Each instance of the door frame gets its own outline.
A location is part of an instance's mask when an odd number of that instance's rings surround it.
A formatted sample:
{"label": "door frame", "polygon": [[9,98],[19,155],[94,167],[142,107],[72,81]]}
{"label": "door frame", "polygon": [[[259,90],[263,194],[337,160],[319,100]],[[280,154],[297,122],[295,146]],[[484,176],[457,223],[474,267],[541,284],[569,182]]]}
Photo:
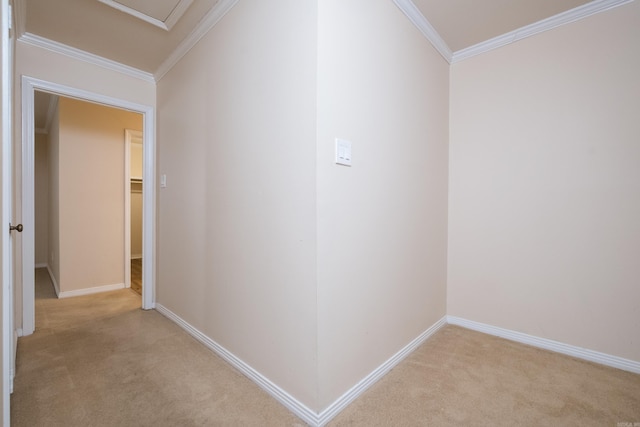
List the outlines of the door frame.
{"label": "door frame", "polygon": [[36,90],[135,112],[143,115],[143,178],[146,190],[143,194],[143,252],[145,256],[143,260],[143,280],[142,309],[146,310],[155,308],[155,253],[156,229],[155,225],[156,193],[155,161],[156,157],[155,136],[155,107],[143,105],[23,75],[22,80],[22,222],[24,226],[22,250],[22,292],[23,314],[22,335],[31,335],[35,329],[35,235],[34,231],[35,217],[34,184],[35,121],[34,114],[34,94]]}

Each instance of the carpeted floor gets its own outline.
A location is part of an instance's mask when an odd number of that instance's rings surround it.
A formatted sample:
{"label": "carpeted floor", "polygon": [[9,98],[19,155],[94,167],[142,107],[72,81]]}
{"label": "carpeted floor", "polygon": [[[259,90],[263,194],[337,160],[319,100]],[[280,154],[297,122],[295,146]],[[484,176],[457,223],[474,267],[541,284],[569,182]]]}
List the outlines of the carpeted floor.
{"label": "carpeted floor", "polygon": [[[19,339],[17,371],[11,403],[12,426],[300,426],[304,424],[272,398],[156,311],[141,311],[139,296],[130,290],[60,300],[56,299],[45,271],[36,270],[36,334]],[[329,423],[330,426],[577,426],[615,426],[640,424],[640,375],[605,367],[452,326],[442,329]]]}

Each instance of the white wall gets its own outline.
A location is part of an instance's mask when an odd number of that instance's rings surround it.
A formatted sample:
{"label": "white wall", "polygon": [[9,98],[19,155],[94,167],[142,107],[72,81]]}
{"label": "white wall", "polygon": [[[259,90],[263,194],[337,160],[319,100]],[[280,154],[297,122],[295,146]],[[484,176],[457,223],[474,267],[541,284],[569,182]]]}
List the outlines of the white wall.
{"label": "white wall", "polygon": [[451,66],[451,129],[448,314],[626,358],[640,361],[639,263],[640,245],[640,98],[640,2],[634,2]]}
{"label": "white wall", "polygon": [[[395,5],[387,0],[324,0],[319,2],[317,187],[318,191],[318,313],[319,407],[324,408],[444,316],[446,302],[447,187],[449,66]],[[347,167],[334,165],[334,141],[336,137],[351,140],[353,149],[353,166]]]}
{"label": "white wall", "polygon": [[187,321],[302,402],[314,408],[317,394],[316,333],[315,217],[316,23],[317,14],[315,2],[291,0],[241,1],[158,83],[158,139],[159,173],[167,175],[167,188],[159,191],[159,209],[157,301]]}

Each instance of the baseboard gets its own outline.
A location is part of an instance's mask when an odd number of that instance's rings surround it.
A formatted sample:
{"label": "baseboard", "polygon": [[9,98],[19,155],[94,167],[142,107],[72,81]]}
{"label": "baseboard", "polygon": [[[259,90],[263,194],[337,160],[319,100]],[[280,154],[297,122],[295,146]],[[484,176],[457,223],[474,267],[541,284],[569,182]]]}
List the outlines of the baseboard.
{"label": "baseboard", "polygon": [[112,291],[126,288],[124,283],[118,283],[116,284],[104,285],[100,286],[82,289],[70,291],[63,291],[58,294],[58,298],[62,299],[63,298],[75,297],[80,296],[93,294]]}
{"label": "baseboard", "polygon": [[159,303],[156,303],[155,309],[161,314],[178,325],[193,337],[222,358],[242,373],[304,421],[312,426],[318,426],[318,414],[296,399],[253,368],[197,329],[180,317]]}
{"label": "baseboard", "polygon": [[130,259],[142,259],[142,254],[134,254],[132,255],[131,255]]}
{"label": "baseboard", "polygon": [[414,351],[436,332],[447,324],[447,317],[444,316],[420,335],[389,359],[369,374],[319,414],[318,422],[317,426],[323,426],[336,416],[370,387],[401,362],[410,354]]}
{"label": "baseboard", "polygon": [[48,264],[46,263],[38,263],[33,267],[38,268],[47,268],[48,266]]}
{"label": "baseboard", "polygon": [[47,263],[46,267],[52,283],[54,287],[55,292],[57,297],[60,298],[60,289],[58,284],[51,269],[49,265]]}
{"label": "baseboard", "polygon": [[521,343],[548,350],[563,354],[580,359],[616,368],[635,373],[640,373],[640,362],[627,359],[559,342],[526,334],[465,319],[453,316],[447,316],[447,323],[458,326]]}
{"label": "baseboard", "polygon": [[200,342],[241,372],[309,425],[321,427],[325,425],[369,388],[403,360],[437,331],[448,323],[446,316],[441,319],[429,328],[389,359],[369,374],[320,413],[315,412],[289,394],[250,366],[161,304],[155,303],[155,310],[175,323]]}

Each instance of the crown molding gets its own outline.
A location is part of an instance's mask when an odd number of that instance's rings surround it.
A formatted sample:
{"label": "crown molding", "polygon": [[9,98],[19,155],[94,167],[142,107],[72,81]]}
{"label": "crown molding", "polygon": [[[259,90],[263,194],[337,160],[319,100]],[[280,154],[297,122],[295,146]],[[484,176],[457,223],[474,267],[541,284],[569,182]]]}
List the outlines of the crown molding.
{"label": "crown molding", "polygon": [[593,15],[634,1],[632,0],[596,0],[589,3],[526,26],[513,31],[455,52],[452,57],[451,63],[455,63],[489,51],[515,42],[534,35]]}
{"label": "crown molding", "polygon": [[393,0],[396,5],[431,43],[442,56],[450,63],[451,63],[453,55],[452,51],[438,33],[411,0]]}
{"label": "crown molding", "polygon": [[29,33],[24,33],[18,39],[18,41],[34,46],[48,50],[52,52],[60,54],[114,71],[148,82],[155,83],[153,75],[129,66],[116,62],[58,42],[53,41],[37,35]]}
{"label": "crown molding", "polygon": [[226,14],[230,10],[236,5],[239,0],[220,0],[207,14],[198,24],[194,30],[185,38],[165,61],[158,68],[154,74],[155,81],[158,81],[178,63],[180,59],[190,51]]}
{"label": "crown molding", "polygon": [[164,21],[159,20],[137,10],[124,5],[114,0],[97,0],[104,4],[142,20],[166,31],[170,31],[173,27],[186,11],[193,1],[194,0],[179,0],[175,7]]}

